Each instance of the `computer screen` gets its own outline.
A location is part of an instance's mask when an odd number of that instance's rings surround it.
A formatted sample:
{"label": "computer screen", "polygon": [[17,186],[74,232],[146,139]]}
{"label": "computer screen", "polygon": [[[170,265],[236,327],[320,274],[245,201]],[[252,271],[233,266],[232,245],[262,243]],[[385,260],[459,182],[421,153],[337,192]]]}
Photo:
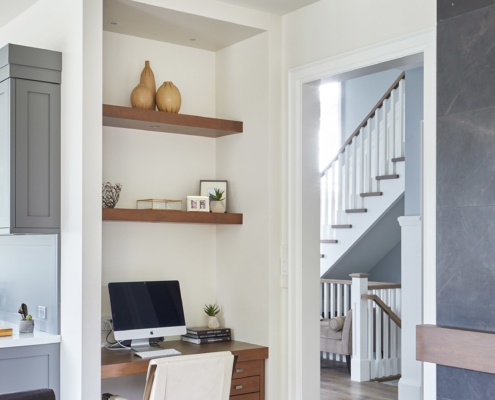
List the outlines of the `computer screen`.
{"label": "computer screen", "polygon": [[149,339],[186,334],[185,320],[179,282],[175,281],[143,281],[141,282],[112,282],[108,284],[113,326],[115,339],[119,341],[132,340],[132,347],[149,345]]}

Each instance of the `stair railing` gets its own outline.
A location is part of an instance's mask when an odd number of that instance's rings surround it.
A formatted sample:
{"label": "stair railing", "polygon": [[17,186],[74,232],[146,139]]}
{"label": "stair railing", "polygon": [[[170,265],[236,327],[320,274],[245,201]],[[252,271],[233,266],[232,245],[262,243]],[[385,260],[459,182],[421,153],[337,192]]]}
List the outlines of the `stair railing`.
{"label": "stair railing", "polygon": [[336,239],[331,227],[347,225],[349,220],[348,214],[365,210],[365,197],[380,195],[380,181],[396,174],[396,162],[404,159],[405,137],[404,123],[405,105],[405,74],[402,73],[377,103],[357,128],[345,142],[336,155],[321,173],[321,230],[321,238],[327,240]]}
{"label": "stair railing", "polygon": [[[400,373],[400,309],[400,283],[369,282],[367,274],[352,274],[353,280],[320,279],[320,293],[321,297],[320,314],[323,318],[330,319],[334,317],[347,315],[349,309],[353,308],[353,357],[362,358],[361,362],[367,365],[366,372],[357,376],[355,371],[353,379],[351,366],[351,379],[361,381],[394,376]],[[344,361],[344,357],[338,354],[322,353],[322,358],[338,361]],[[359,305],[355,307],[352,303],[353,295],[360,299]],[[362,356],[356,349],[360,343],[365,343],[361,348]],[[360,327],[355,329],[355,325]],[[364,323],[363,316],[366,318]]]}
{"label": "stair railing", "polygon": [[351,301],[353,312],[353,353],[351,367],[351,379],[357,381],[365,381],[396,377],[401,374],[401,337],[400,333],[401,319],[401,291],[400,284],[378,285],[368,290],[368,274],[352,274],[352,297]]}

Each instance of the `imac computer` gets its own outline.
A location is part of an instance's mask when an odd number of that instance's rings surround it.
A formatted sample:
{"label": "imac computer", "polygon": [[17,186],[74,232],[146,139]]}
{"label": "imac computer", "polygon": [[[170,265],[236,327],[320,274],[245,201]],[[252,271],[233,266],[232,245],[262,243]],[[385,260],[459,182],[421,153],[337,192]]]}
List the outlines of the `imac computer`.
{"label": "imac computer", "polygon": [[175,281],[143,281],[141,282],[112,282],[108,284],[109,293],[115,339],[118,341],[131,340],[131,346],[134,350],[141,351],[150,346],[150,341],[155,341],[161,337],[182,335],[186,333],[185,320],[179,282]]}

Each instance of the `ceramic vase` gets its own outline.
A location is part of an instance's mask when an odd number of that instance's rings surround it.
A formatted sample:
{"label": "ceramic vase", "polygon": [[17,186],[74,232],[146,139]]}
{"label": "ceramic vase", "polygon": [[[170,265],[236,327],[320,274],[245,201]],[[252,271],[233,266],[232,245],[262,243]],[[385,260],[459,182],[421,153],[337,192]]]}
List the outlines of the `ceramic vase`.
{"label": "ceramic vase", "polygon": [[153,101],[153,105],[151,109],[155,109],[156,102],[155,104],[155,102],[156,86],[154,74],[150,66],[150,63],[147,59],[145,62],[145,66],[141,74],[140,79],[140,83],[145,85],[150,91],[152,93]]}
{"label": "ceramic vase", "polygon": [[225,213],[225,206],[224,201],[217,201],[211,200],[210,203],[210,208],[211,212],[216,213]]}
{"label": "ceramic vase", "polygon": [[180,109],[181,105],[181,96],[180,92],[176,86],[170,81],[166,81],[161,85],[156,94],[156,103],[159,110],[162,111],[174,113],[178,113]]}
{"label": "ceramic vase", "polygon": [[207,324],[208,328],[216,328],[220,327],[220,324],[218,318],[215,316],[208,316],[207,319]]}
{"label": "ceramic vase", "polygon": [[34,327],[34,320],[23,320],[19,321],[19,333],[33,333]]}
{"label": "ceramic vase", "polygon": [[145,84],[141,83],[134,88],[131,94],[131,104],[133,108],[155,110],[155,103],[154,94]]}

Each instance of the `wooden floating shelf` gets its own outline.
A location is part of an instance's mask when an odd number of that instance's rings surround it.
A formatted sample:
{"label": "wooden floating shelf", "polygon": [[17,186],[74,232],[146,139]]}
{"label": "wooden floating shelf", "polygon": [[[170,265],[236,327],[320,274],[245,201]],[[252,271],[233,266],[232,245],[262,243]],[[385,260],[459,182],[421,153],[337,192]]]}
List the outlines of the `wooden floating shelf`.
{"label": "wooden floating shelf", "polygon": [[110,221],[124,221],[147,222],[176,223],[189,223],[212,224],[243,224],[243,214],[233,213],[190,212],[169,210],[141,210],[135,209],[103,208],[102,216],[103,220]]}
{"label": "wooden floating shelf", "polygon": [[181,114],[139,109],[120,106],[110,105],[103,104],[103,125],[106,126],[152,131],[165,132],[214,138],[240,133],[243,131],[243,122]]}
{"label": "wooden floating shelf", "polygon": [[417,342],[416,355],[417,360],[427,362],[435,363],[441,365],[466,369],[486,373],[495,374],[495,364],[493,361],[495,358],[495,333],[455,328],[450,328],[432,325],[418,325],[416,328],[416,338]]}

